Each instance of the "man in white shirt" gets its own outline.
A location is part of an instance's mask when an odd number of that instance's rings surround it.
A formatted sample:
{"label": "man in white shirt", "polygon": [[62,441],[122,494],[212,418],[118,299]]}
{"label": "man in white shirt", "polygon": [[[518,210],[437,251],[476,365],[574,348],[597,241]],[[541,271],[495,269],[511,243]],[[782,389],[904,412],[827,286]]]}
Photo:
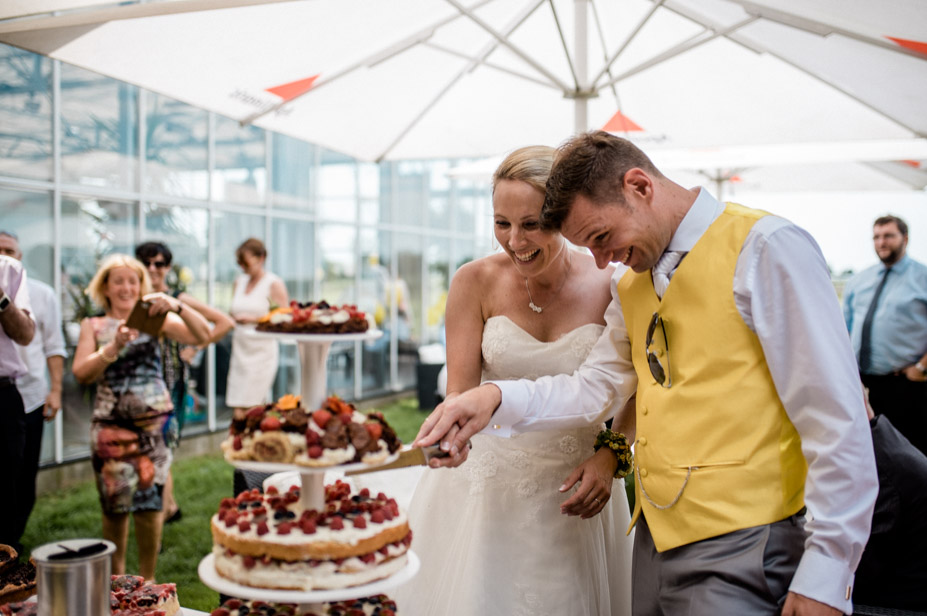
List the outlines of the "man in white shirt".
{"label": "man in white shirt", "polygon": [[[569,427],[601,420],[605,410],[637,393],[636,490],[633,609],[635,614],[801,614],[850,614],[853,575],[866,541],[878,486],[859,380],[840,310],[820,249],[806,232],[780,218],[713,199],[704,188],[686,189],[668,180],[637,147],[624,140],[599,132],[577,136],[562,147],[551,174],[541,224],[559,229],[572,243],[590,248],[600,267],[619,260],[633,271],[616,274],[605,333],[576,374],[482,385],[439,406],[422,427],[415,445],[441,444],[451,457],[432,466],[457,465],[467,457],[466,439],[480,430],[503,436],[526,431]],[[803,502],[812,516],[803,522]]]}
{"label": "man in white shirt", "polygon": [[[17,387],[22,398],[25,412],[24,462],[18,489],[11,502],[18,514],[16,531],[20,536],[24,531],[36,499],[36,479],[40,458],[44,424],[53,420],[62,406],[62,377],[66,353],[62,329],[60,305],[53,289],[48,285],[33,278],[28,278],[27,287],[35,321],[35,334],[29,345],[17,347],[20,357],[27,368],[27,373],[18,380]],[[22,262],[22,253],[17,236],[13,232],[0,230],[0,253]]]}
{"label": "man in white shirt", "polygon": [[[16,387],[17,380],[26,374],[26,367],[19,356],[17,346],[28,344],[33,338],[35,327],[31,314],[28,290],[26,284],[27,276],[20,262],[8,256],[0,255],[0,493],[11,499],[16,492],[23,463],[25,428],[25,416],[22,399]],[[0,509],[0,543],[10,545],[20,552],[17,516],[13,507],[3,505]]]}

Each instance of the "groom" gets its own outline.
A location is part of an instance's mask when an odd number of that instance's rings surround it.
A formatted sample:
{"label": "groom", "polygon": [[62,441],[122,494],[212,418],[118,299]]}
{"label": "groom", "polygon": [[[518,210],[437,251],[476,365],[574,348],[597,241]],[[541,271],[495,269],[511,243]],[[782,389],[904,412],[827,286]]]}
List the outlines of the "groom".
{"label": "groom", "polygon": [[[613,300],[606,313],[607,329],[577,373],[526,381],[493,382],[480,386],[439,406],[422,427],[416,445],[440,442],[453,456],[434,465],[455,465],[466,459],[466,439],[480,430],[502,436],[531,430],[588,425],[613,403],[637,392],[633,584],[633,610],[636,615],[784,614],[798,615],[851,613],[853,575],[869,533],[877,481],[858,373],[823,256],[810,235],[783,219],[737,205],[718,203],[704,188],[686,189],[668,180],[635,145],[599,131],[576,136],[562,147],[551,174],[541,221],[546,228],[559,229],[572,243],[590,248],[600,268],[618,260],[632,269],[614,279]],[[814,517],[805,521],[805,505]]]}

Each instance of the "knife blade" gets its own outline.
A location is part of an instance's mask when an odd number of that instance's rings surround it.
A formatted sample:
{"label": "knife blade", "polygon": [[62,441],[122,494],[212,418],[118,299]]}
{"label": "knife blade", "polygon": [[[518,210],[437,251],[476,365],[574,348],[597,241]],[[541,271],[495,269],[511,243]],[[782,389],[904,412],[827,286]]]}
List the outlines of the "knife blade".
{"label": "knife blade", "polygon": [[372,467],[346,471],[344,475],[349,476],[413,466],[427,466],[429,461],[433,458],[447,457],[449,455],[440,449],[438,445],[432,445],[432,446],[420,448],[405,448],[400,450],[398,458],[392,462],[383,465],[373,466]]}

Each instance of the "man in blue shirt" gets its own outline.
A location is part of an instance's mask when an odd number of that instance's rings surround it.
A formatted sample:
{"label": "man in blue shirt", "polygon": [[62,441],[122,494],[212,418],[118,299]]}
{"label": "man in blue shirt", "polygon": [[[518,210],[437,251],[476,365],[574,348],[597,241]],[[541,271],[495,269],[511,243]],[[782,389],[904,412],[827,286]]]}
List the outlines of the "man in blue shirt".
{"label": "man in blue shirt", "polygon": [[903,220],[895,216],[884,216],[875,220],[873,238],[875,250],[881,262],[859,273],[846,286],[844,301],[844,311],[852,342],[858,358],[862,381],[869,390],[870,401],[876,413],[887,416],[895,427],[923,452],[927,453],[927,267],[905,255],[909,229]]}

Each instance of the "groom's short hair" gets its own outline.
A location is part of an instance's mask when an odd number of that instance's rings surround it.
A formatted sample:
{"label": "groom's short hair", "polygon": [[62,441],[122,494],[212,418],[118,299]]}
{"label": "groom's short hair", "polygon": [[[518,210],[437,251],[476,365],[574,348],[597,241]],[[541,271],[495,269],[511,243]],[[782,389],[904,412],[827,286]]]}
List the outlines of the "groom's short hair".
{"label": "groom's short hair", "polygon": [[603,131],[590,131],[573,137],[560,146],[547,182],[546,195],[540,218],[540,225],[547,230],[559,230],[570,211],[576,197],[583,196],[600,205],[619,203],[624,204],[621,188],[625,174],[632,168],[639,168],[657,177],[663,176],[646,154],[631,142]]}

